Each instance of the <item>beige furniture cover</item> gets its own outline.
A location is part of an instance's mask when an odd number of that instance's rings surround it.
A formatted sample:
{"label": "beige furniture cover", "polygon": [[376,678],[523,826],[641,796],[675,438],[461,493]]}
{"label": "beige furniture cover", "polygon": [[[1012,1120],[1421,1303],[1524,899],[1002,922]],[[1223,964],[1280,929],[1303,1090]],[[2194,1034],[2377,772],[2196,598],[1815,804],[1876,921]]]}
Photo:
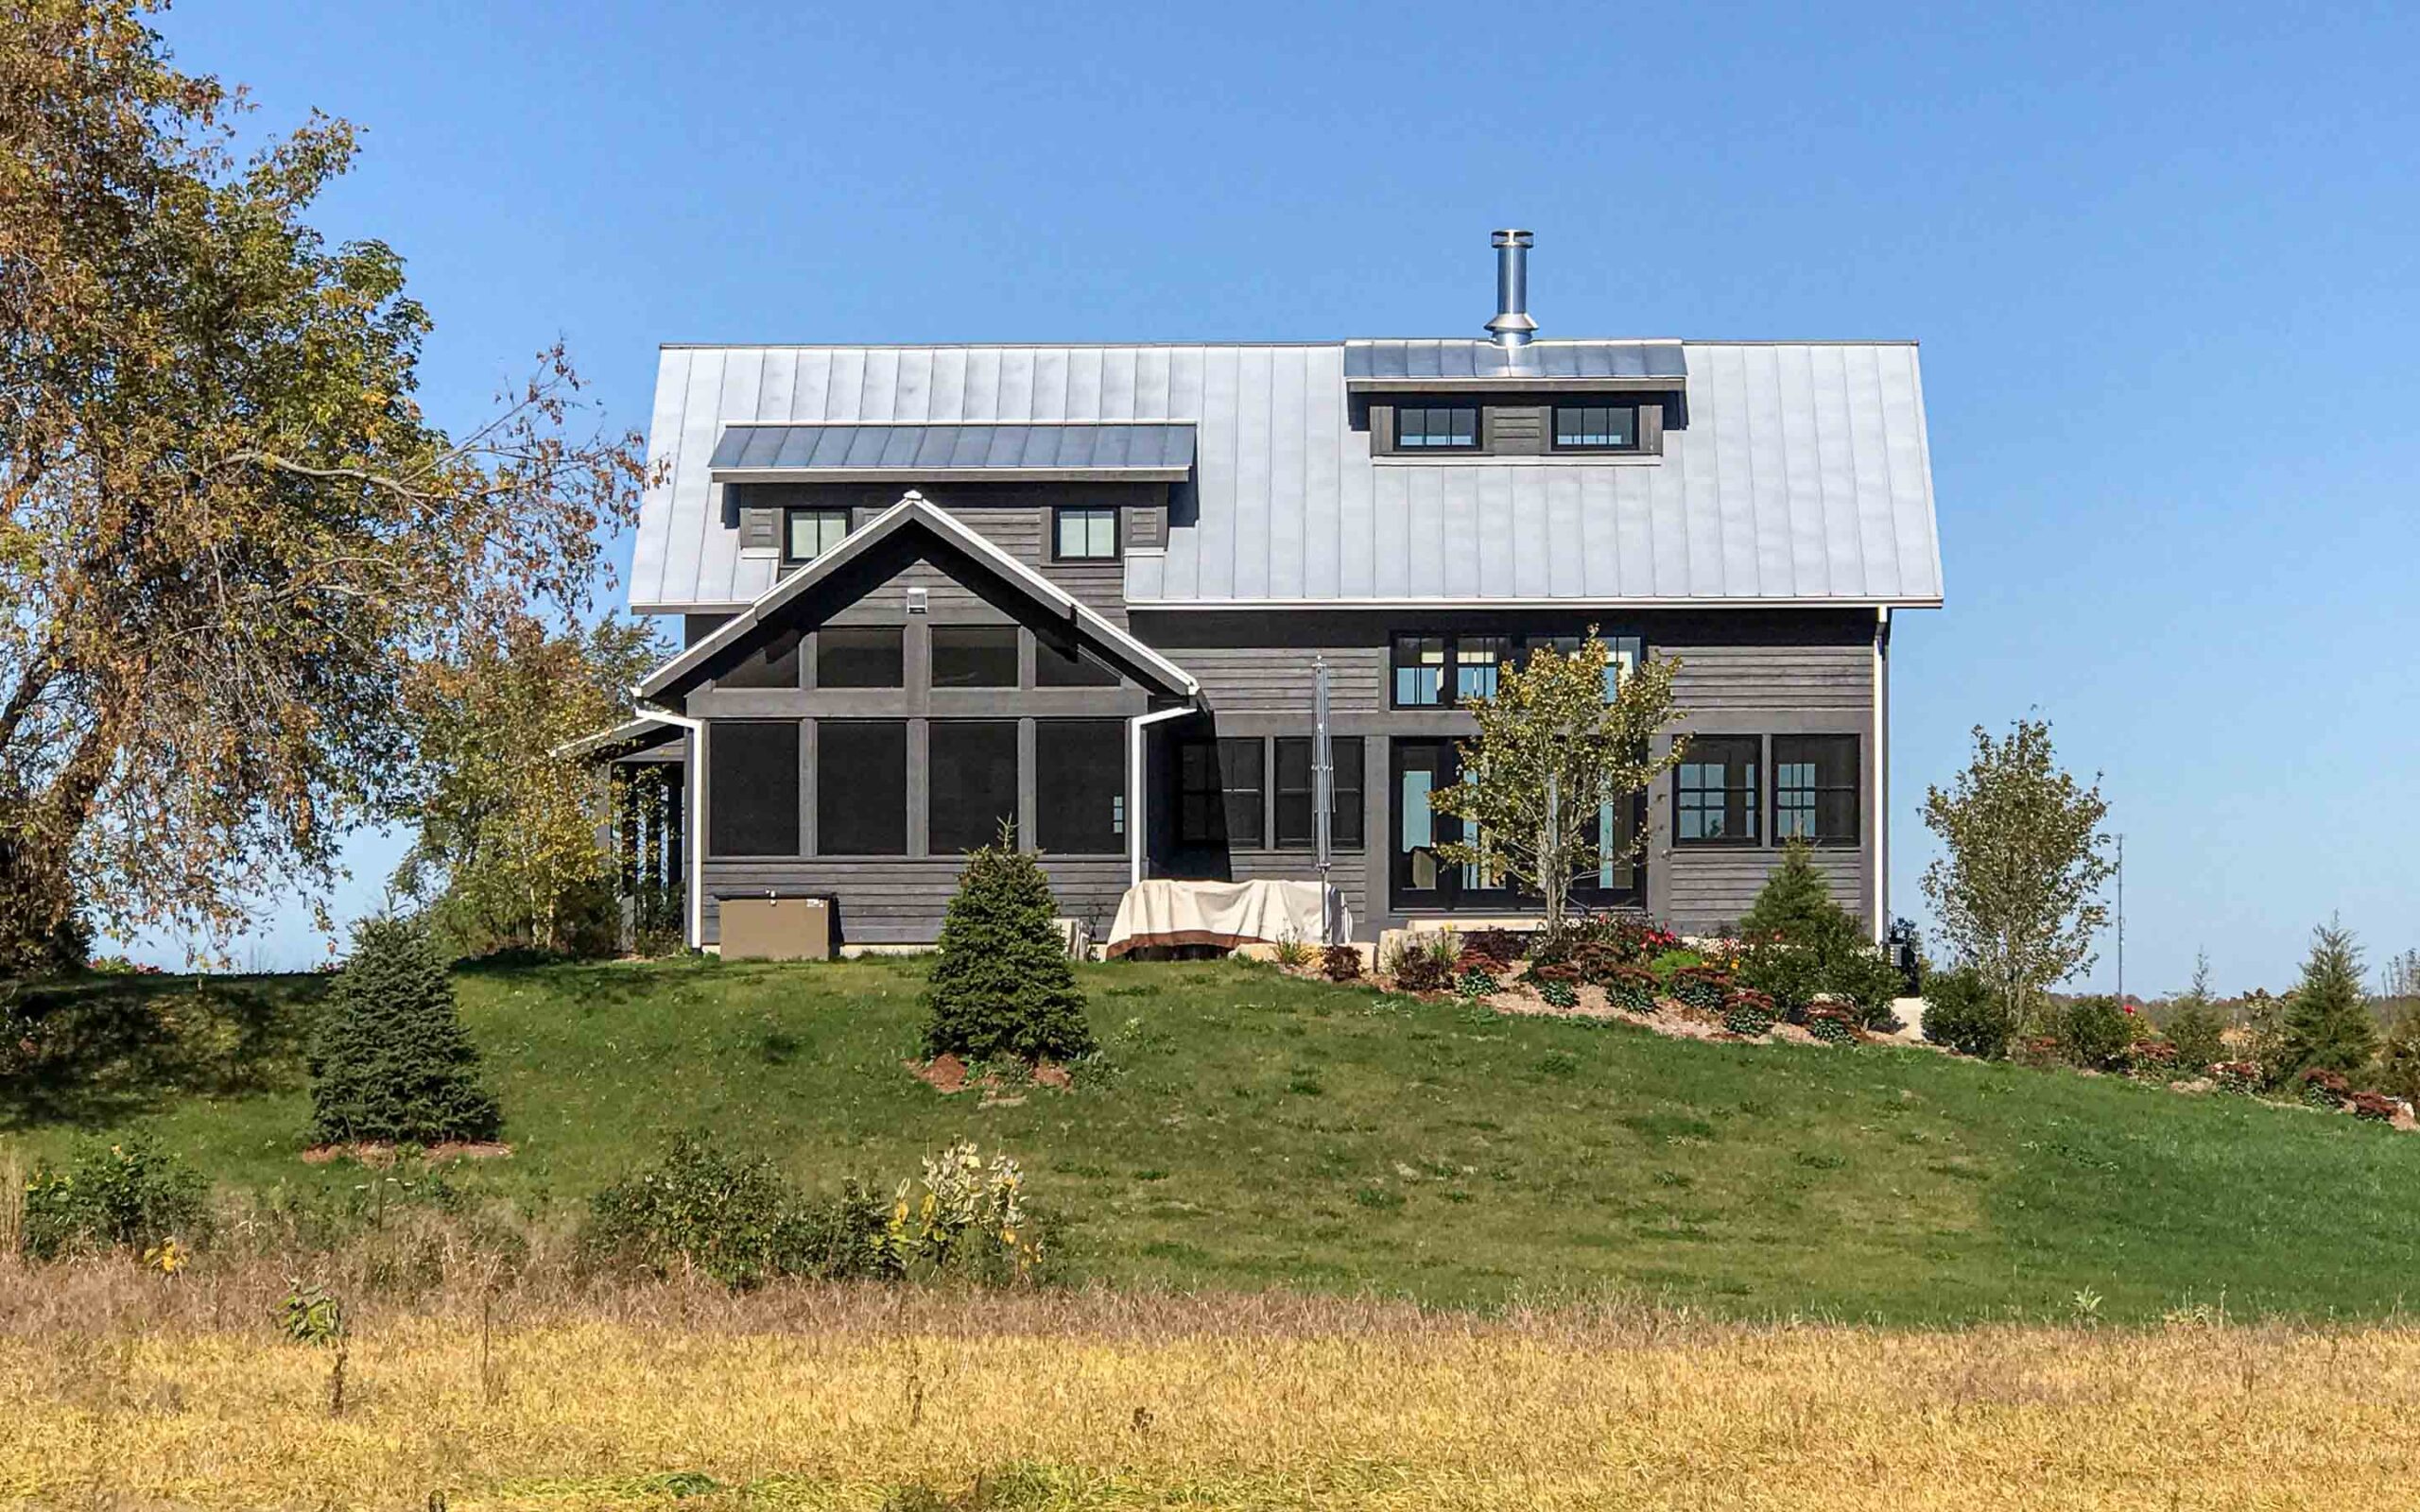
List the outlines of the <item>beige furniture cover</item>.
{"label": "beige furniture cover", "polygon": [[[1236,883],[1153,879],[1130,887],[1123,898],[1104,953],[1112,958],[1142,948],[1206,944],[1229,950],[1247,943],[1275,943],[1288,936],[1317,945],[1322,938],[1322,885],[1315,882],[1263,880]],[[1351,920],[1338,903],[1339,938],[1350,938]]]}

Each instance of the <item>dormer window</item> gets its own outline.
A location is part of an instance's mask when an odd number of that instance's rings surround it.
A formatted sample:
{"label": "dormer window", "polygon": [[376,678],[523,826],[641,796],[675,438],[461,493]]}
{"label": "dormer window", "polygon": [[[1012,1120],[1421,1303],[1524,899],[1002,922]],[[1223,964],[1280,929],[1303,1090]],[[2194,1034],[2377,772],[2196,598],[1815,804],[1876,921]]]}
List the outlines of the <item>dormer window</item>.
{"label": "dormer window", "polygon": [[1474,404],[1425,405],[1400,405],[1395,412],[1395,447],[1407,451],[1478,451],[1480,446],[1479,408]]}
{"label": "dormer window", "polygon": [[850,530],[850,512],[843,508],[794,508],[786,511],[785,532],[785,558],[788,562],[801,563],[811,561],[838,545]]}
{"label": "dormer window", "polygon": [[1636,451],[1639,447],[1638,407],[1634,404],[1557,404],[1554,408],[1553,446],[1556,451]]}

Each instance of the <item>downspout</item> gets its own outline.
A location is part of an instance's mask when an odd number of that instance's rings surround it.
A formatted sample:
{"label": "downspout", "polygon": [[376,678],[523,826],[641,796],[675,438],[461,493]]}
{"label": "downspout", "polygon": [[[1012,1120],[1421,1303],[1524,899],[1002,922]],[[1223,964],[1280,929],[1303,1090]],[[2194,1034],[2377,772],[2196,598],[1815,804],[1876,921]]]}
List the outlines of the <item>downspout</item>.
{"label": "downspout", "polygon": [[1889,833],[1888,647],[1891,611],[1889,606],[1878,606],[1874,647],[1875,751],[1876,917],[1873,927],[1876,944],[1887,941],[1891,917],[1889,902],[1890,871]]}
{"label": "downspout", "polygon": [[1130,885],[1139,885],[1144,879],[1148,825],[1146,807],[1146,726],[1200,713],[1197,701],[1130,718],[1128,824],[1130,859]]}
{"label": "downspout", "polygon": [[683,821],[684,833],[684,945],[693,950],[702,950],[702,868],[703,837],[698,827],[702,782],[704,721],[651,705],[633,690],[635,708],[647,717],[655,718],[683,730],[687,733]]}

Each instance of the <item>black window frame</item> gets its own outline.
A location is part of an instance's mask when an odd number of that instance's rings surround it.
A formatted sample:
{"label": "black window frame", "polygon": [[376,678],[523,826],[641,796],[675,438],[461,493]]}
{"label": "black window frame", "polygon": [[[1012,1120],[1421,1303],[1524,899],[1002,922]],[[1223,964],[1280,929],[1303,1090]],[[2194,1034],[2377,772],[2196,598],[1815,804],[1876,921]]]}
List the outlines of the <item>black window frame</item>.
{"label": "black window frame", "polygon": [[[1559,402],[1551,405],[1548,421],[1548,444],[1552,453],[1562,454],[1634,454],[1643,451],[1642,404],[1636,402],[1616,403]],[[1566,411],[1582,412],[1590,410],[1615,411],[1625,410],[1630,414],[1630,442],[1623,444],[1579,441],[1567,442],[1564,439],[1563,418]]]}
{"label": "black window frame", "polygon": [[[992,843],[998,837],[1000,819],[1016,822],[1023,772],[1017,719],[931,719],[926,726],[926,779],[925,851],[930,856],[954,856]],[[1008,783],[1004,809],[994,809],[986,822],[975,822],[960,834],[943,834],[944,827],[960,816],[954,812],[944,813],[944,801],[955,803],[968,794],[969,784],[954,761],[945,765],[942,755],[945,747],[961,738],[977,738],[1004,744],[1008,761]],[[995,758],[999,753],[996,748],[979,754]]]}
{"label": "black window frame", "polygon": [[[1475,402],[1425,402],[1413,404],[1398,404],[1393,407],[1391,449],[1395,453],[1423,455],[1483,453],[1486,447],[1486,406]],[[1469,439],[1405,441],[1405,416],[1414,413],[1424,415],[1467,413],[1471,418]],[[1430,434],[1426,418],[1420,433],[1425,437]],[[1451,438],[1456,433],[1450,428],[1444,434]]]}
{"label": "black window frame", "polygon": [[[1465,642],[1492,642],[1499,648],[1490,683],[1491,695],[1505,667],[1524,665],[1533,648],[1551,645],[1560,650],[1584,638],[1579,634],[1524,634],[1496,630],[1396,630],[1390,634],[1387,694],[1391,709],[1450,711],[1462,709],[1464,667],[1462,647]],[[1404,673],[1426,669],[1405,659],[1407,645],[1425,645],[1431,642],[1441,644],[1443,660],[1437,668],[1439,696],[1434,701],[1415,702],[1402,699]],[[1645,638],[1636,634],[1600,634],[1599,638],[1606,642],[1613,654],[1607,668],[1607,701],[1616,694],[1622,654],[1627,650],[1632,667],[1643,664],[1648,652]],[[1472,663],[1471,671],[1489,663]]]}
{"label": "black window frame", "polygon": [[[1861,738],[1856,734],[1832,732],[1776,734],[1771,737],[1769,789],[1771,843],[1779,846],[1798,838],[1818,849],[1853,848],[1862,843],[1862,782]],[[1784,833],[1783,765],[1814,765],[1821,776],[1821,762],[1787,761],[1785,750],[1793,747],[1804,750],[1818,747],[1846,753],[1847,781],[1792,785],[1790,791],[1808,794],[1809,802],[1804,810],[1793,804],[1790,813],[1809,812],[1819,828],[1816,833],[1802,836]],[[1826,795],[1846,797],[1847,819],[1845,833],[1824,833],[1821,829]]]}
{"label": "black window frame", "polygon": [[[929,625],[927,634],[926,678],[928,686],[935,691],[1013,690],[1020,686],[1021,650],[1021,628],[1015,626],[980,623],[942,623]],[[972,637],[1006,638],[1009,666],[1007,681],[944,681],[940,671],[942,640],[959,636]],[[994,657],[1000,648],[995,643],[982,654]]]}
{"label": "black window frame", "polygon": [[[1114,506],[1081,505],[1053,506],[1051,512],[1051,559],[1055,562],[1088,562],[1115,561],[1121,559],[1123,547],[1123,509]],[[1111,546],[1106,554],[1089,552],[1070,554],[1063,550],[1063,520],[1070,514],[1108,515],[1111,524]]]}
{"label": "black window frame", "polygon": [[[813,561],[834,549],[854,531],[854,511],[846,507],[794,506],[783,509],[780,549],[783,562],[787,565],[803,565]],[[794,551],[796,522],[811,517],[825,521],[837,516],[841,527],[838,539],[811,556],[797,556]]]}
{"label": "black window frame", "polygon": [[[1672,842],[1675,847],[1692,849],[1741,849],[1764,846],[1767,828],[1763,815],[1765,785],[1759,767],[1765,763],[1764,736],[1752,734],[1708,734],[1692,736],[1672,778]],[[1691,795],[1720,792],[1725,824],[1737,816],[1744,833],[1709,836],[1685,834],[1685,815],[1711,812],[1704,802],[1689,802]],[[1729,752],[1722,764],[1726,774],[1720,787],[1685,784],[1688,768],[1708,765],[1698,757],[1715,750]],[[1748,768],[1743,776],[1737,769],[1743,752]]]}
{"label": "black window frame", "polygon": [[[1275,736],[1269,771],[1271,811],[1270,848],[1283,850],[1316,850],[1316,816],[1313,804],[1316,794],[1315,736]],[[1359,736],[1332,736],[1331,847],[1334,851],[1359,850],[1366,849],[1365,748]],[[1292,749],[1302,752],[1303,786],[1288,786],[1287,776],[1288,755]],[[1299,806],[1303,827],[1298,838],[1288,833],[1289,809]]]}
{"label": "black window frame", "polygon": [[[1265,737],[1196,735],[1176,742],[1175,761],[1177,783],[1176,843],[1181,849],[1269,849],[1270,757]],[[1205,749],[1210,752],[1209,770],[1215,787],[1192,781],[1201,769],[1189,755]],[[1240,816],[1253,821],[1249,833],[1238,833],[1236,821]],[[1249,756],[1250,782],[1239,781]]]}

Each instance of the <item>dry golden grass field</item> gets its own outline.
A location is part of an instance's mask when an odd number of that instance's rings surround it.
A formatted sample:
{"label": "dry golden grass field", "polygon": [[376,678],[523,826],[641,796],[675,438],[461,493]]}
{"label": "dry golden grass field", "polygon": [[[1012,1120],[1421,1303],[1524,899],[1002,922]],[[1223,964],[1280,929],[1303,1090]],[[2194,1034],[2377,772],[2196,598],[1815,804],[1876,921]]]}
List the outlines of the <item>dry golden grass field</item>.
{"label": "dry golden grass field", "polygon": [[1829,1508],[1920,1509],[2403,1507],[2420,1496],[2420,1330],[2230,1325],[2204,1315],[2143,1329],[1995,1326],[1949,1332],[1744,1322],[1625,1306],[1477,1315],[1339,1299],[777,1288],[746,1297],[675,1284],[543,1295],[512,1280],[496,1292],[458,1276],[410,1303],[362,1304],[339,1352],[285,1341],[269,1320],[285,1281],[258,1266],[166,1279],[114,1263],[0,1273],[0,1503],[110,1507],[890,1507]]}

